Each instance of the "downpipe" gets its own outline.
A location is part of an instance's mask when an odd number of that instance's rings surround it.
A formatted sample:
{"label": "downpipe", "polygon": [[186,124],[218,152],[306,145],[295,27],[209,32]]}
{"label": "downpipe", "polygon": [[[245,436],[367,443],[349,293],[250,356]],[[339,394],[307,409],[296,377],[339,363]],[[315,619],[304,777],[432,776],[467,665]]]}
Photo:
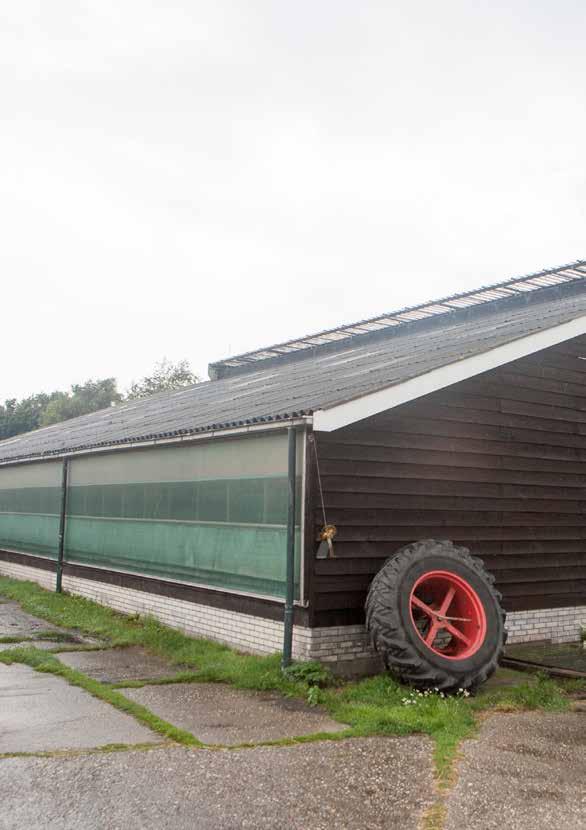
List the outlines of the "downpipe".
{"label": "downpipe", "polygon": [[67,506],[68,475],[69,467],[69,459],[64,457],[62,469],[61,497],[60,510],[60,516],[58,538],[57,565],[56,566],[56,584],[55,589],[57,593],[62,593],[62,585],[65,533]]}
{"label": "downpipe", "polygon": [[284,632],[282,662],[282,670],[286,669],[291,664],[293,627],[294,599],[295,553],[296,488],[296,439],[297,435],[295,426],[288,426],[288,507],[286,545],[286,585],[284,615]]}

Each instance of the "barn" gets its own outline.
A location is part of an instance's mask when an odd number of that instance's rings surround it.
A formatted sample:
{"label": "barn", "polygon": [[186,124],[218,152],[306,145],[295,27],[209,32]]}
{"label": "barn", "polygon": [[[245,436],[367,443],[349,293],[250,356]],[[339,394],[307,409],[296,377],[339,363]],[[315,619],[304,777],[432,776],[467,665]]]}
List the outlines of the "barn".
{"label": "barn", "polygon": [[153,614],[167,624],[259,654],[282,650],[287,620],[291,622],[293,658],[326,661],[340,672],[369,671],[377,662],[365,629],[365,598],[372,581],[390,555],[418,540],[450,540],[482,559],[503,599],[510,641],[578,639],[586,614],[586,262],[581,261],[211,363],[209,382],[131,402],[0,442],[0,573],[82,595],[127,613]]}

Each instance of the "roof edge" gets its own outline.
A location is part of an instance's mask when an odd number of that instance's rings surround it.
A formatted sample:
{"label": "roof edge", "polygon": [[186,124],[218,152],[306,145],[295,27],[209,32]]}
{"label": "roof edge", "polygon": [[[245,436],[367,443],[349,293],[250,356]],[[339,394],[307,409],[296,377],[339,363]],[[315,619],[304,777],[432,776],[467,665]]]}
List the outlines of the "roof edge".
{"label": "roof edge", "polygon": [[63,449],[50,452],[0,458],[0,468],[31,463],[47,462],[67,458],[159,446],[177,445],[206,440],[273,431],[282,430],[290,426],[306,426],[312,424],[312,415],[286,417],[234,427],[218,428],[183,434],[179,433],[165,437],[161,436],[148,439],[139,437],[126,439],[122,441]]}
{"label": "roof edge", "polygon": [[315,431],[334,431],[457,383],[586,333],[586,315],[582,315],[569,321],[511,341],[482,353],[461,359],[405,381],[369,394],[345,401],[326,409],[316,410],[313,416],[313,427]]}

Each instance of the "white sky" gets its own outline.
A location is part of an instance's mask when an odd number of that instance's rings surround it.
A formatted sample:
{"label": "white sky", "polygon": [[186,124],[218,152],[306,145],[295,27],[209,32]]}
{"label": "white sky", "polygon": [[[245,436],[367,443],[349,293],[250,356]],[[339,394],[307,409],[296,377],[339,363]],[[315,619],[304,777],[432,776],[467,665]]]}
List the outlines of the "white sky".
{"label": "white sky", "polygon": [[191,0],[153,3],[148,0],[20,0],[0,5],[0,270],[1,346],[0,399],[66,387],[91,377],[117,376],[122,389],[164,357],[187,360],[204,376],[208,361],[477,285],[586,257],[586,4],[581,0],[536,0],[482,3],[427,0],[273,0]]}

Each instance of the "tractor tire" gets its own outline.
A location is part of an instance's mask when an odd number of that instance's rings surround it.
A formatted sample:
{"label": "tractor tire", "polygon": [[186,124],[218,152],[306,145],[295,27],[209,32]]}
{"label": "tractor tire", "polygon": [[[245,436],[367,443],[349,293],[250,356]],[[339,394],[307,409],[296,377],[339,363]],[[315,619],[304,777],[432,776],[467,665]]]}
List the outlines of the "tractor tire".
{"label": "tractor tire", "polygon": [[366,602],[366,625],[374,648],[381,655],[388,670],[402,682],[421,689],[436,689],[443,692],[474,690],[491,676],[496,669],[506,641],[505,614],[500,605],[501,595],[493,588],[494,578],[485,569],[482,560],[472,556],[467,548],[455,546],[451,541],[424,540],[407,545],[390,557],[372,581]]}

